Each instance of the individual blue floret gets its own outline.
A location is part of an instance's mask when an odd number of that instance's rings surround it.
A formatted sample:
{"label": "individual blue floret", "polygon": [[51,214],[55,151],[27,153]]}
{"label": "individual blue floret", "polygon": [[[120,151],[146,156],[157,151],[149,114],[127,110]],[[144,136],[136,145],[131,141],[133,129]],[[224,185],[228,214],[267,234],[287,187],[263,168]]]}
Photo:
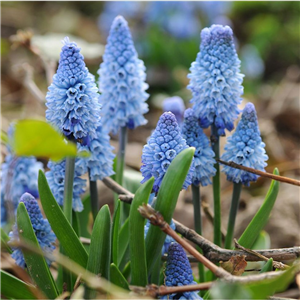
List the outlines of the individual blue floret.
{"label": "individual blue floret", "polygon": [[[173,243],[169,246],[167,262],[165,272],[165,284],[167,287],[174,286],[182,286],[187,285],[198,284],[194,281],[191,267],[189,261],[185,252],[181,245],[177,243]],[[187,292],[175,293],[161,297],[161,299],[202,299],[198,294],[196,290],[192,292]]]}
{"label": "individual blue floret", "polygon": [[67,36],[63,41],[64,45],[61,52],[57,72],[53,77],[53,82],[49,87],[46,97],[47,103],[46,119],[50,123],[66,136],[70,138],[81,139],[89,135],[91,139],[96,136],[96,130],[98,122],[100,118],[100,112],[99,95],[94,76],[90,74],[84,62],[84,58],[80,53],[80,49],[75,42],[71,42]]}
{"label": "individual blue floret", "polygon": [[199,118],[201,127],[206,128],[212,124],[216,126],[219,135],[225,135],[225,128],[230,131],[234,128],[233,120],[237,119],[239,112],[238,106],[242,101],[241,96],[243,93],[243,85],[242,87],[243,76],[240,72],[240,61],[237,56],[233,40],[233,32],[229,26],[213,25],[209,28],[203,29],[201,33],[201,40],[200,51],[197,56],[196,61],[192,63],[190,70],[191,72],[188,76],[190,83],[188,87],[192,92],[193,97],[191,101],[195,115]]}
{"label": "individual blue floret", "polygon": [[78,144],[78,148],[79,152],[82,151],[88,151],[91,155],[87,158],[81,158],[80,161],[83,165],[81,167],[85,170],[89,169],[90,179],[95,182],[97,179],[101,180],[105,177],[110,176],[114,174],[113,167],[113,160],[116,155],[112,152],[114,148],[110,144],[110,137],[107,132],[103,131],[102,124],[96,129],[96,138],[90,140],[88,139],[84,141],[84,145]]}
{"label": "individual blue floret", "polygon": [[[227,142],[224,147],[225,151],[221,158],[223,160],[228,162],[231,161],[240,165],[258,170],[263,171],[267,164],[268,157],[264,149],[265,145],[262,141],[260,134],[255,107],[252,103],[247,103],[243,111],[241,119],[238,124],[236,129],[232,136],[228,137]],[[256,181],[259,176],[245,171],[233,168],[225,165],[222,170],[227,176],[227,180],[232,181],[236,183],[240,182],[249,187],[250,181]]]}
{"label": "individual blue floret", "polygon": [[[39,207],[38,203],[32,195],[28,193],[24,193],[20,199],[20,202],[23,202],[25,206],[27,211],[35,234],[39,244],[42,250],[48,253],[52,253],[55,248],[56,237],[52,230],[50,225],[47,219],[44,219]],[[11,256],[16,260],[17,265],[23,268],[27,267],[26,266],[24,258],[22,251],[18,248],[12,248],[13,252]],[[13,230],[9,234],[10,239],[8,243],[19,242],[19,234],[17,224],[13,225]],[[48,265],[52,264],[50,260],[46,259]]]}
{"label": "individual blue floret", "polygon": [[205,186],[211,183],[210,177],[214,176],[216,172],[214,165],[216,162],[214,158],[215,155],[209,143],[209,140],[199,125],[198,118],[194,115],[194,111],[189,107],[184,114],[184,122],[182,128],[182,136],[186,141],[189,147],[195,147],[194,161],[194,165],[195,169],[193,176],[193,184],[197,186],[200,184],[203,186]]}
{"label": "individual blue floret", "polygon": [[184,102],[182,98],[178,96],[173,96],[175,97],[165,98],[162,104],[163,112],[168,112],[168,111],[172,112],[175,116],[178,124],[179,126],[182,124],[184,112],[185,110],[185,106]]}
{"label": "individual blue floret", "polygon": [[[45,173],[49,186],[52,192],[54,197],[59,205],[63,206],[64,194],[64,186],[65,176],[66,160],[62,160],[61,162],[55,163],[49,160],[48,167],[50,170]],[[73,202],[72,206],[73,210],[79,212],[83,210],[83,205],[80,196],[85,192],[86,184],[86,180],[79,177],[86,172],[86,166],[81,160],[77,158],[75,162],[75,170],[73,188]]]}
{"label": "individual blue floret", "polygon": [[43,164],[37,161],[35,157],[19,157],[9,153],[5,158],[4,162],[1,166],[0,176],[1,180],[0,187],[0,197],[3,197],[2,202],[7,201],[11,201],[15,210],[18,205],[20,197],[26,192],[31,193],[34,197],[38,197],[38,176],[39,170],[43,170]]}
{"label": "individual blue floret", "polygon": [[[153,187],[153,191],[157,194],[163,178],[168,168],[172,161],[180,152],[188,147],[186,141],[182,138],[178,124],[173,113],[169,112],[164,112],[161,116],[157,124],[156,128],[151,135],[145,146],[143,147],[141,171],[144,178],[141,183],[145,182],[153,176],[155,179]],[[193,165],[192,165],[183,184],[183,188],[186,189],[192,183],[192,175],[194,171]]]}
{"label": "individual blue floret", "polygon": [[149,96],[145,91],[149,86],[145,83],[146,75],[143,61],[138,58],[126,20],[122,16],[118,16],[114,20],[112,24],[103,56],[103,60],[98,71],[99,76],[99,89],[101,93],[100,102],[103,106],[102,111],[103,129],[114,134],[118,132],[119,128],[126,126],[132,130],[138,126],[146,124],[147,122],[143,115],[148,112],[148,106],[145,102]]}

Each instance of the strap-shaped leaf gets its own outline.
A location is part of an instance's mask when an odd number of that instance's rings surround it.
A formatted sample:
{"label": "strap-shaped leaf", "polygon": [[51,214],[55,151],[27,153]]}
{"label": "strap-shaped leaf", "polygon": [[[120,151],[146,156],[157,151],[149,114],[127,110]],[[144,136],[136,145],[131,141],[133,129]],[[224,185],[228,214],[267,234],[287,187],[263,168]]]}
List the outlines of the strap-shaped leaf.
{"label": "strap-shaped leaf", "polygon": [[146,286],[148,283],[147,267],[146,262],[145,244],[144,231],[145,219],[141,215],[138,210],[139,206],[143,204],[147,204],[153,185],[154,181],[154,177],[152,177],[144,184],[140,186],[136,192],[133,200],[131,204],[129,218],[129,247],[130,251],[131,271],[131,284],[139,286]]}
{"label": "strap-shaped leaf", "polygon": [[1,250],[5,249],[7,252],[12,253],[12,251],[10,247],[7,243],[9,240],[9,238],[2,228],[1,229]]}
{"label": "strap-shaped leaf", "polygon": [[[194,154],[195,148],[190,147],[190,148],[184,150],[177,155],[174,159],[169,166],[167,171],[162,181],[161,186],[158,193],[156,203],[154,208],[162,214],[166,222],[170,223],[174,212],[180,190],[181,190],[184,182],[189,170]],[[151,225],[147,234],[146,241],[146,252],[148,275],[150,275],[156,261],[161,255],[161,251],[166,235],[160,228]]]}
{"label": "strap-shaped leaf", "polygon": [[126,260],[127,254],[129,247],[129,219],[128,217],[122,226],[119,232],[119,237],[118,256],[118,266],[122,271],[122,269],[125,265],[127,262]]}
{"label": "strap-shaped leaf", "polygon": [[[37,254],[22,250],[28,271],[32,279],[45,295],[51,299],[55,299],[58,295],[56,286],[44,257]],[[18,204],[17,213],[17,223],[19,234],[20,240],[24,242],[32,245],[37,248],[40,248],[38,241],[36,237],[28,214],[25,206],[22,202]]]}
{"label": "strap-shaped leaf", "polygon": [[88,255],[84,247],[80,241],[74,230],[66,218],[63,212],[58,204],[55,199],[48,185],[47,180],[43,172],[40,169],[39,173],[38,184],[39,193],[44,212],[50,224],[60,243],[64,249],[64,251],[69,257],[80,265],[86,267]]}
{"label": "strap-shaped leaf", "polygon": [[[259,235],[260,232],[264,227],[268,221],[271,211],[274,205],[278,194],[279,188],[279,181],[272,180],[271,184],[265,199],[262,205],[249,224],[239,239],[238,243],[246,248],[251,248]],[[278,175],[280,174],[277,168],[275,168],[273,174]]]}
{"label": "strap-shaped leaf", "polygon": [[265,264],[262,268],[260,272],[261,273],[270,272],[268,271],[273,271],[273,258],[270,258]]}
{"label": "strap-shaped leaf", "polygon": [[91,239],[90,249],[88,261],[87,266],[87,270],[95,274],[100,274],[103,278],[109,279],[109,275],[111,255],[111,218],[109,209],[108,205],[104,205],[100,210],[97,215],[93,228]]}
{"label": "strap-shaped leaf", "polygon": [[12,275],[8,273],[3,270],[1,270],[1,295],[6,298],[21,299],[37,299],[37,298],[31,290],[36,290],[36,287],[32,286],[31,286]]}
{"label": "strap-shaped leaf", "polygon": [[130,290],[128,282],[126,280],[123,275],[118,268],[113,262],[110,266],[110,281],[114,284],[126,290]]}
{"label": "strap-shaped leaf", "polygon": [[118,257],[119,239],[120,220],[120,200],[118,200],[116,209],[115,209],[113,217],[112,228],[112,262],[117,265],[118,263]]}

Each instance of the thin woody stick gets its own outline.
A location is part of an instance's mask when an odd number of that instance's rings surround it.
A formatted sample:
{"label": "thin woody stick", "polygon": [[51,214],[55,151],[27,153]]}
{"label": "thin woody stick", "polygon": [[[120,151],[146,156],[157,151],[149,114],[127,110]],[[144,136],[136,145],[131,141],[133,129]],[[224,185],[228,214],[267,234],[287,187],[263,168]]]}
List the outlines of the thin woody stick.
{"label": "thin woody stick", "polygon": [[[254,255],[255,255],[263,260],[267,261],[270,259],[265,256],[261,254],[256,251],[249,249],[246,248],[239,244],[237,240],[235,239],[234,238],[235,247],[242,250]],[[289,266],[280,262],[274,261],[273,262],[273,267],[274,267],[278,269],[286,269],[290,268]]]}
{"label": "thin woody stick", "polygon": [[239,169],[258,175],[262,177],[265,177],[273,179],[277,181],[288,183],[293,185],[300,186],[300,181],[298,180],[282,176],[276,175],[269,173],[261,171],[251,168],[243,166],[240,165],[233,162],[232,161],[228,162],[218,159],[217,160],[218,162],[227,166]]}

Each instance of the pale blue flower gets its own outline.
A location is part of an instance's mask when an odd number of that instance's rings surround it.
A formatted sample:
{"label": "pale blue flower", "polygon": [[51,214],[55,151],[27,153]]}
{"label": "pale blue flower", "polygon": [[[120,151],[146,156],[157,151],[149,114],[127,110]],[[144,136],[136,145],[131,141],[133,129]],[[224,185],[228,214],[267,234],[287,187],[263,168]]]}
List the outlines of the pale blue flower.
{"label": "pale blue flower", "polygon": [[182,136],[186,141],[189,147],[195,147],[194,161],[194,165],[195,169],[193,176],[193,184],[205,186],[211,183],[210,177],[214,176],[216,172],[214,165],[216,162],[214,158],[215,155],[209,143],[209,140],[199,125],[198,120],[191,108],[188,108],[184,114],[184,122],[182,128]]}
{"label": "pale blue flower", "polygon": [[[64,188],[65,176],[66,160],[61,160],[63,161],[56,163],[49,160],[48,167],[50,170],[45,173],[48,183],[54,197],[59,205],[63,206],[64,196]],[[73,188],[73,200],[72,204],[73,210],[79,212],[83,210],[83,205],[80,196],[85,192],[86,186],[86,180],[79,177],[86,172],[86,165],[82,163],[82,162],[78,157],[75,161],[75,170]]]}
{"label": "pale blue flower", "polygon": [[237,56],[233,40],[233,33],[230,27],[217,25],[213,25],[209,28],[203,29],[201,33],[201,40],[200,51],[197,56],[196,61],[192,63],[190,70],[191,72],[188,76],[190,83],[188,87],[192,92],[193,97],[191,101],[195,115],[199,118],[201,127],[205,128],[213,124],[215,125],[218,131],[218,135],[225,135],[225,129],[231,131],[234,127],[233,121],[238,118],[239,111],[238,106],[242,101],[241,96],[243,93],[243,85],[242,87],[243,76],[240,72],[240,61]]}
{"label": "pale blue flower", "polygon": [[[56,237],[52,230],[50,225],[47,219],[44,219],[39,207],[38,203],[32,195],[28,193],[24,193],[20,199],[20,202],[24,203],[27,211],[35,234],[39,244],[42,250],[48,253],[52,253],[55,248]],[[20,267],[25,268],[26,266],[23,254],[21,249],[12,247],[13,253],[10,255],[14,258],[16,262]],[[19,242],[19,234],[17,224],[15,224],[12,231],[9,234],[10,239],[8,243]],[[46,259],[48,265],[52,264],[50,260]]]}
{"label": "pale blue flower", "polygon": [[[224,147],[225,151],[221,158],[223,160],[228,162],[231,161],[240,165],[261,171],[265,171],[264,168],[267,164],[268,157],[264,149],[265,145],[262,141],[260,134],[255,107],[252,103],[247,103],[243,111],[241,119],[238,124],[236,129],[232,136],[228,137],[227,142]],[[222,170],[227,175],[227,179],[236,183],[240,182],[249,187],[250,181],[256,181],[259,176],[248,172],[227,166],[224,166]]]}
{"label": "pale blue flower", "polygon": [[80,53],[80,49],[75,42],[70,42],[67,36],[63,41],[64,45],[61,52],[57,72],[53,77],[53,82],[49,87],[46,97],[47,103],[46,119],[50,123],[66,136],[69,138],[81,139],[89,135],[91,139],[96,136],[96,130],[100,117],[100,112],[99,95],[94,76],[90,74],[84,62],[84,58]]}
{"label": "pale blue flower", "polygon": [[179,126],[182,124],[184,112],[185,110],[185,106],[184,102],[182,98],[178,96],[175,96],[164,99],[164,100],[162,104],[163,112],[168,112],[168,111],[172,112],[175,116]]}
{"label": "pale blue flower", "polygon": [[[173,113],[169,112],[164,112],[161,116],[154,131],[147,142],[143,149],[142,158],[142,164],[141,171],[144,178],[141,183],[145,182],[153,176],[155,179],[153,187],[153,191],[157,194],[163,178],[169,166],[176,155],[188,147],[186,140],[182,138],[178,124]],[[182,188],[186,189],[192,183],[192,176],[194,169],[192,164]]]}
{"label": "pale blue flower", "polygon": [[145,102],[149,96],[145,91],[149,86],[145,83],[146,75],[143,61],[138,58],[126,20],[122,16],[118,16],[113,21],[103,57],[103,60],[98,71],[99,77],[100,102],[102,105],[102,122],[104,130],[116,134],[120,127],[126,126],[132,130],[138,126],[146,124],[147,122],[143,115],[148,112],[148,106]]}

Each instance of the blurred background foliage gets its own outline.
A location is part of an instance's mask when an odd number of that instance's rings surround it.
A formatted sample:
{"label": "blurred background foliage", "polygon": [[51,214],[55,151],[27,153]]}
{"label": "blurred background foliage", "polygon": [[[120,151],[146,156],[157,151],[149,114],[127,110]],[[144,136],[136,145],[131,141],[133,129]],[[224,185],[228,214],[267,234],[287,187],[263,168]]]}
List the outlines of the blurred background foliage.
{"label": "blurred background foliage", "polygon": [[[272,172],[274,167],[278,167],[282,175],[299,178],[300,117],[299,98],[300,71],[299,64],[300,28],[300,2],[282,1],[271,2],[263,1],[237,1],[233,2],[209,1],[148,2],[112,1],[25,2],[11,1],[1,3],[1,70],[2,76],[1,85],[2,127],[5,131],[13,119],[36,117],[44,118],[45,114],[44,98],[52,76],[56,69],[63,37],[68,36],[80,46],[90,72],[98,78],[97,73],[112,20],[120,13],[128,21],[139,58],[143,59],[146,67],[150,110],[146,117],[149,121],[147,125],[129,133],[129,141],[126,161],[127,165],[138,170],[140,165],[141,150],[161,114],[161,105],[164,98],[177,95],[183,98],[187,107],[192,94],[185,88],[189,82],[187,78],[191,64],[199,51],[201,29],[214,24],[229,25],[234,31],[236,48],[241,62],[241,70],[244,75],[244,100],[241,107],[249,100],[255,104],[262,136],[269,158],[267,171]],[[266,230],[271,234],[273,246],[290,246],[299,243],[299,196],[298,188],[282,185],[279,198],[285,201],[280,201]],[[246,189],[242,196],[237,226],[241,231],[263,201],[259,197],[270,183],[262,177],[257,183]],[[186,205],[179,205],[175,217],[191,228],[189,210]],[[223,177],[222,182],[224,211],[229,210],[229,200],[231,195],[229,183]],[[204,189],[203,197],[211,198],[209,189]],[[29,30],[29,32],[16,34],[18,30]],[[112,137],[113,146],[117,147],[116,138]],[[180,213],[184,206],[185,215]],[[36,83],[37,91],[31,83]],[[184,201],[188,202],[188,195]],[[221,143],[225,143],[225,137]]]}

